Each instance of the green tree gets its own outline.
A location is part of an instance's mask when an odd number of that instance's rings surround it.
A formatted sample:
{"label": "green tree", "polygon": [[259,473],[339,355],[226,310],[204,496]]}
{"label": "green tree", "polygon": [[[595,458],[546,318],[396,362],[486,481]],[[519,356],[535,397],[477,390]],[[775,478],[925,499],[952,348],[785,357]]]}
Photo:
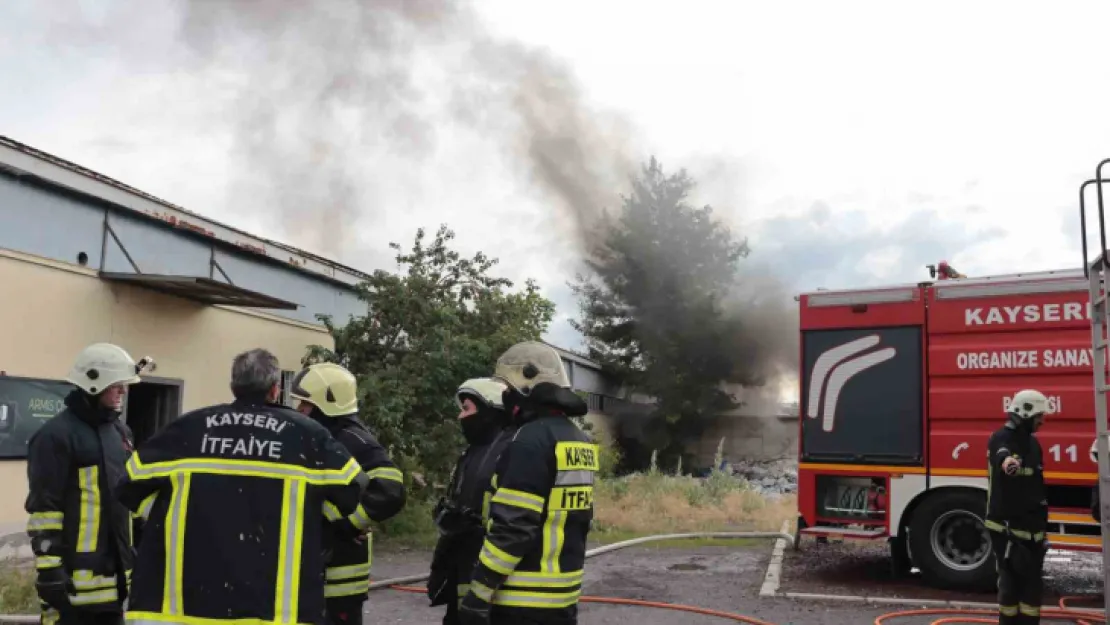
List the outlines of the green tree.
{"label": "green tree", "polygon": [[396,242],[389,245],[397,252],[398,273],[378,270],[357,289],[369,312],[340,328],[323,318],[336,343],[334,351],[318,345],[312,346],[303,364],[326,361],[342,363],[359,378],[360,415],[403,467],[422,471],[431,485],[444,482],[464,441],[454,420],[458,411],[453,392],[467,378],[489,375],[499,354],[518,341],[539,339],[554,315],[554,304],[541,295],[535,281],[529,280],[522,291],[512,291],[510,280],[489,275],[497,260],[480,253],[466,259],[448,246],[455,233],[442,225],[429,243],[423,229],[418,230],[412,248],[404,253]]}
{"label": "green tree", "polygon": [[746,239],[738,240],[726,226],[715,220],[711,206],[695,207],[686,201],[695,183],[684,170],[668,175],[654,156],[632,180],[631,195],[624,196],[619,214],[605,221],[602,242],[587,262],[591,275],[579,277],[571,287],[578,297],[582,318],[571,323],[583,334],[591,356],[625,385],[656,398],[657,406],[647,433],[647,444],[673,460],[685,438],[699,432],[703,417],[714,416],[738,406],[733,396],[723,390],[724,381],[756,386],[762,383],[758,370],[745,361],[754,355],[744,348],[745,323],[733,305],[740,260],[750,253]]}

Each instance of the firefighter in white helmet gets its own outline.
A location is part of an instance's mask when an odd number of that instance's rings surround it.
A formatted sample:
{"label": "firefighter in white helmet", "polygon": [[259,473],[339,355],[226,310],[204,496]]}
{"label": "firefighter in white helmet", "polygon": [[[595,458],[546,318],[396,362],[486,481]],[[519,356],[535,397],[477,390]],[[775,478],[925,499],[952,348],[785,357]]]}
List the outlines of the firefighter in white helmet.
{"label": "firefighter in white helmet", "polygon": [[427,588],[431,606],[447,605],[442,625],[455,625],[459,623],[457,611],[459,602],[469,588],[470,577],[482,547],[485,530],[483,521],[486,505],[486,490],[491,481],[498,458],[512,437],[508,414],[504,411],[503,396],[508,387],[504,382],[490,378],[475,378],[463,382],[456,391],[456,400],[459,406],[458,422],[467,444],[452,473],[446,494],[437,504],[434,516],[440,535],[434,551]]}
{"label": "firefighter in white helmet", "polygon": [[[407,500],[402,472],[391,460],[386,450],[358,419],[358,380],[346,368],[334,363],[317,363],[304,369],[293,378],[291,396],[299,401],[298,410],[326,427],[335,439],[344,446],[359,463],[370,480],[357,514],[377,522],[385,521],[400,512]],[[342,522],[334,508],[325,506],[334,529],[325,536],[328,554],[325,589],[328,621],[334,625],[360,625],[362,621],[362,606],[368,597],[369,579],[372,557],[370,536],[351,536],[348,530],[350,524]]]}
{"label": "firefighter in white helmet", "polygon": [[1048,409],[1048,399],[1039,391],[1027,389],[1016,392],[1009,405],[1006,424],[990,436],[988,447],[988,467],[989,487],[986,526],[990,533],[999,576],[998,585],[999,625],[1039,623],[1042,597],[1042,569],[1047,546],[1045,534],[1048,520],[1048,508],[1044,480],[1042,447],[1034,434],[1042,425]]}
{"label": "firefighter in white helmet", "polygon": [[473,572],[470,587],[459,607],[459,622],[464,625],[546,623],[577,624],[577,605],[583,579],[586,543],[593,514],[593,481],[599,466],[598,446],[569,418],[587,414],[586,402],[573,392],[561,357],[551,347],[539,342],[523,342],[509,348],[498,360],[493,377],[507,384],[502,400],[517,430],[498,461],[490,487],[486,537]]}
{"label": "firefighter in white helmet", "polygon": [[125,472],[125,465],[135,444],[131,430],[119,419],[126,387],[140,381],[139,374],[151,360],[144,358],[137,364],[123,348],[109,343],[95,343],[80,352],[66,378],[77,387],[64,398],[65,409],[46,422],[28,441],[28,494],[25,507],[30,516],[27,530],[36,559],[37,589],[41,603],[43,624],[123,623],[122,604],[129,590],[128,582],[134,560],[130,511],[117,502],[114,492],[116,482]]}

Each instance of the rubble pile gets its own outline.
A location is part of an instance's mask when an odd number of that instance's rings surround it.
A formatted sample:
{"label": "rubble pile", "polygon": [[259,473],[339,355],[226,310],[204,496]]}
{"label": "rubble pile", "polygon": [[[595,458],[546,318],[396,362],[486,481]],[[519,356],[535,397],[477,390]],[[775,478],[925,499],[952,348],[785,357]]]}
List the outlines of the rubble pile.
{"label": "rubble pile", "polygon": [[783,459],[782,460],[760,461],[739,460],[731,463],[732,474],[748,482],[751,489],[764,495],[779,495],[797,493],[797,463],[795,459]]}

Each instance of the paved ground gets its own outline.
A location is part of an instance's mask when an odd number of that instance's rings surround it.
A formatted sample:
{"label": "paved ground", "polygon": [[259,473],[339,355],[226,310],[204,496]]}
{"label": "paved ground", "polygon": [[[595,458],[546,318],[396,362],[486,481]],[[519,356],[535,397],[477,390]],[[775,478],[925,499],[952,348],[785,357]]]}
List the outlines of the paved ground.
{"label": "paved ground", "polygon": [[[954,592],[925,588],[916,574],[904,579],[894,579],[891,573],[888,547],[885,542],[868,543],[858,542],[819,544],[812,540],[806,539],[800,552],[786,550],[780,591],[818,593],[985,602],[995,601],[993,593]],[[1053,550],[1046,556],[1045,571],[1045,604],[1054,604],[1060,596],[1099,594],[1102,588],[1101,555]]]}
{"label": "paved ground", "polygon": [[[655,548],[637,547],[596,557],[588,563],[585,594],[680,603],[745,614],[779,625],[870,624],[881,614],[907,608],[864,606],[840,602],[824,602],[760,598],[759,592],[770,556],[770,543],[741,547]],[[730,622],[721,618],[640,607],[582,604],[580,622],[584,625],[670,625],[677,623],[693,625]],[[442,615],[438,609],[428,608],[425,596],[382,589],[371,595],[366,624],[439,625]],[[424,553],[383,553],[375,558],[375,579],[423,572],[427,561]],[[932,619],[917,617],[893,621],[894,625],[926,623]]]}

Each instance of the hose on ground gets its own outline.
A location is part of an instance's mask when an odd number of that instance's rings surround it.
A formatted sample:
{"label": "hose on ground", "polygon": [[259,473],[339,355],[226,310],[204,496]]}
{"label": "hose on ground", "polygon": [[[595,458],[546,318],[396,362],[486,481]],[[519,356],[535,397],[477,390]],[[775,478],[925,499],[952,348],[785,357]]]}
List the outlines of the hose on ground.
{"label": "hose on ground", "polygon": [[[580,596],[579,603],[596,603],[647,607],[680,611],[719,617],[753,625],[775,625],[766,621],[739,614],[709,609],[696,606],[610,597]],[[421,587],[397,586],[391,586],[393,590],[415,593],[423,593],[427,590]]]}

